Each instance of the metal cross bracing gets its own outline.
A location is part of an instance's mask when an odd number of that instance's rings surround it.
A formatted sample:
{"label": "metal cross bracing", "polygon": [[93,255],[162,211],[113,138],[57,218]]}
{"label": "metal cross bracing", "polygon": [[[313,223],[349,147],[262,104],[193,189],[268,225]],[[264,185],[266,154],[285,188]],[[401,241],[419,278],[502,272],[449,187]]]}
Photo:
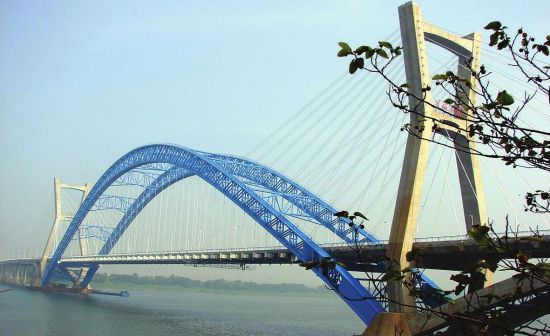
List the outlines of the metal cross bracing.
{"label": "metal cross bracing", "polygon": [[139,186],[145,188],[155,180],[158,175],[158,171],[151,172],[150,170],[140,169],[133,169],[122,176],[110,186],[129,186],[127,185]]}
{"label": "metal cross bracing", "polygon": [[[106,171],[84,200],[74,217],[67,217],[71,222],[45,269],[41,269],[41,286],[46,286],[55,278],[74,280],[78,286],[87,287],[102,263],[176,263],[187,264],[237,262],[241,259],[261,261],[260,252],[253,250],[242,252],[239,257],[231,257],[233,251],[220,249],[176,252],[171,249],[165,253],[153,253],[119,254],[116,246],[143,209],[161,193],[179,181],[194,176],[212,186],[239,207],[284,246],[285,250],[263,251],[270,254],[284,253],[292,263],[296,261],[311,262],[339,255],[329,246],[320,244],[304,228],[311,223],[327,230],[344,242],[344,247],[355,244],[375,245],[382,256],[389,256],[405,265],[405,253],[413,247],[416,223],[421,215],[422,188],[429,153],[426,145],[409,136],[406,151],[390,240],[390,254],[381,245],[387,244],[363,229],[350,227],[350,221],[332,215],[338,210],[289,178],[262,164],[240,157],[202,152],[174,145],[150,145],[139,148],[123,156]],[[389,297],[397,305],[411,301],[410,308],[414,310],[414,301],[397,281],[393,287],[367,279],[365,286],[347,270],[339,266],[327,270],[318,266],[311,269],[352,308],[364,322],[369,324],[377,313],[386,310]],[[442,32],[421,19],[420,12],[416,5],[408,4],[400,9],[406,61],[423,71],[412,71],[407,65],[407,76],[420,81],[413,86],[419,90],[429,82],[429,74],[424,47],[426,40],[446,46],[445,40],[470,44],[471,50],[461,49],[459,58],[477,54],[479,38],[459,37],[446,33],[438,39]],[[359,144],[360,135],[371,128],[356,126],[366,113],[354,122],[338,113],[330,114],[336,103],[320,118],[303,118],[318,126],[325,115],[334,115],[332,121],[319,130],[324,131],[328,128],[339,130],[347,123],[362,132],[340,132],[346,136],[339,141],[336,136],[326,138],[335,139],[333,153],[343,153],[339,161],[331,153],[322,164],[329,171],[328,159],[340,166],[350,158],[351,150],[360,149],[362,158],[369,149],[368,145],[374,137],[371,133],[364,144]],[[466,172],[465,158],[457,157],[465,218],[472,218],[466,225],[481,224],[485,219],[484,198],[475,161]],[[69,257],[65,255],[71,241],[88,239],[94,237],[101,241],[98,254]],[[415,272],[412,276],[415,287],[427,293],[437,286],[422,274]],[[116,219],[113,227],[104,227],[85,217],[89,214],[107,216],[114,212]],[[330,144],[327,139],[306,164],[317,169],[313,175],[320,179],[330,174],[320,174],[314,159]],[[304,138],[305,132],[299,132],[298,140],[303,144],[290,161],[293,165],[309,144]],[[336,196],[345,199],[344,191],[354,170],[350,170],[336,190]],[[368,126],[379,127],[386,122],[376,112]],[[428,297],[416,305],[438,306],[443,303]],[[388,172],[388,166],[398,152],[395,150],[378,171]],[[385,271],[386,263],[377,261],[369,264],[370,268]],[[386,189],[392,174],[385,174],[379,190]],[[349,150],[341,150],[350,133],[355,140],[349,143]],[[456,258],[462,258],[469,253],[455,250]],[[287,139],[295,147],[295,138],[284,135],[280,139]],[[331,126],[339,117],[342,123],[336,127]],[[353,113],[357,112],[367,99],[363,99]],[[324,182],[320,193],[332,184]],[[283,153],[292,152],[284,146],[280,146]],[[318,140],[318,136],[311,136],[310,144]],[[131,195],[124,193],[125,188],[133,189]],[[435,257],[450,256],[439,251]],[[302,122],[296,122],[290,126],[293,130]],[[373,173],[367,185],[378,176]],[[481,256],[478,250],[469,255]],[[201,229],[199,238],[207,235]],[[418,55],[410,53],[418,48]],[[70,267],[81,267],[81,272]],[[414,267],[424,267],[420,262]],[[385,143],[393,141],[386,137]],[[274,162],[284,156],[278,155]],[[359,166],[356,159],[353,167]],[[384,157],[381,152],[378,161]],[[300,177],[302,183],[308,180]]]}
{"label": "metal cross bracing", "polygon": [[73,237],[73,240],[85,239],[92,238],[96,238],[105,242],[107,241],[112,234],[113,229],[108,227],[96,225],[81,225],[77,236]]}
{"label": "metal cross bracing", "polygon": [[[318,261],[323,258],[332,258],[329,254],[300,229],[291,219],[297,217],[322,225],[347,242],[362,241],[378,241],[374,237],[361,229],[357,231],[360,236],[356,238],[355,231],[350,229],[347,221],[332,217],[335,209],[290,179],[258,163],[224,155],[217,155],[194,151],[180,146],[159,144],[145,146],[130,152],[122,157],[107,170],[92,189],[75,215],[44,272],[41,282],[42,286],[47,285],[70,241],[74,237],[88,212],[101,208],[116,209],[125,213],[99,253],[107,255],[139,212],[159,193],[174,183],[189,176],[197,176],[214,187],[242,209],[300,260],[305,262]],[[349,305],[352,310],[367,324],[384,308],[347,270],[337,265],[334,269],[323,269],[315,266],[312,270]],[[143,188],[142,193],[135,199],[105,196],[105,191],[112,185],[120,185],[120,178],[126,173],[147,165],[148,171],[152,164],[163,164],[155,166],[157,177],[153,180],[149,178],[146,183],[133,183]],[[92,265],[80,285],[87,286],[97,270],[98,265]],[[123,181],[131,181],[128,177]]]}
{"label": "metal cross bracing", "polygon": [[97,199],[93,207],[90,211],[108,210],[109,209],[117,210],[123,213],[125,213],[131,205],[136,200],[133,198],[114,195],[103,195]]}

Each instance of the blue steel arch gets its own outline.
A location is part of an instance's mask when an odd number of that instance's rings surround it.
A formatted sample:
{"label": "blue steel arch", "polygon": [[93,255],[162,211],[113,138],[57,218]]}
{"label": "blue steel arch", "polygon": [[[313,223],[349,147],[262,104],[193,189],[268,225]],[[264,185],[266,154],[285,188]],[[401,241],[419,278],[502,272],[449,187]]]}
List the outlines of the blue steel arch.
{"label": "blue steel arch", "polygon": [[[171,168],[159,176],[150,184],[146,188],[138,197],[121,219],[99,252],[100,255],[105,255],[110,253],[110,252],[127,228],[135,218],[148,203],[162,191],[177,182],[183,179],[195,175],[186,169],[184,169],[176,166]],[[99,268],[99,265],[94,265],[90,267],[81,283],[81,287],[86,288]]]}
{"label": "blue steel arch", "polygon": [[[281,196],[301,209],[323,226],[331,231],[348,243],[361,242],[379,242],[378,239],[363,229],[357,228],[357,231],[349,227],[350,219],[335,217],[333,215],[337,210],[299,184],[287,177],[257,162],[243,158],[226,155],[213,154],[200,152],[215,161],[228,172],[234,175],[247,178],[255,182],[272,191],[281,193]],[[358,233],[358,237],[354,236]]]}
{"label": "blue steel arch", "polygon": [[[261,164],[246,159],[233,156],[214,154],[196,151],[196,153],[206,156],[209,160],[213,160],[228,172],[236,176],[246,178],[274,192],[278,192],[291,203],[300,208],[319,224],[327,228],[348,243],[354,243],[356,231],[350,228],[348,219],[334,217],[335,209],[300,185],[283,175]],[[173,167],[156,178],[139,196],[129,208],[99,252],[100,256],[108,254],[129,225],[139,213],[156,195],[176,182],[194,174],[178,167]],[[91,281],[98,269],[99,265],[92,265],[80,285],[85,288]],[[358,229],[358,241],[378,242],[378,240],[363,229]]]}
{"label": "blue steel arch", "polygon": [[[125,173],[137,167],[153,163],[168,163],[185,171],[189,174],[196,175],[220,191],[242,209],[302,261],[312,261],[331,256],[284,216],[270,205],[243,182],[223,168],[205,153],[174,145],[148,145],[134,150],[128,153],[115,162],[103,175],[92,189],[78,210],[50,261],[42,277],[41,285],[46,287],[51,276],[74,235],[77,231],[86,215],[103,192],[121,176]],[[377,313],[384,310],[381,304],[374,300],[373,296],[345,269],[339,265],[333,270],[324,270],[319,267],[315,267],[311,270],[340,296],[365,323],[369,324]]]}
{"label": "blue steel arch", "polygon": [[[259,163],[245,158],[233,156],[207,153],[202,151],[201,153],[218,162],[227,171],[238,176],[246,177],[273,191],[277,191],[281,192],[284,186],[284,192],[282,196],[306,212],[321,225],[327,228],[348,243],[360,242],[380,242],[380,240],[363,229],[358,228],[356,231],[349,227],[350,219],[334,217],[333,215],[337,210],[327,203],[287,177]],[[417,280],[421,293],[420,297],[426,304],[432,308],[438,307],[442,301],[430,293],[434,293],[433,289],[439,289],[436,283],[424,274],[415,269],[413,272],[418,276]],[[383,270],[388,266],[384,262],[380,262],[380,269]]]}

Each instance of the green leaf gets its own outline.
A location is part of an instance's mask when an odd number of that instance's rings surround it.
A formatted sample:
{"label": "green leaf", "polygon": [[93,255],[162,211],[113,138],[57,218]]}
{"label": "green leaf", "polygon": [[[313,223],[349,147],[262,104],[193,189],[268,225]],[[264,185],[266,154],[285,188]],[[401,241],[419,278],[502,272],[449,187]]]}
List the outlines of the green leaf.
{"label": "green leaf", "polygon": [[353,53],[347,51],[343,49],[342,49],[337,53],[337,57],[345,57]]}
{"label": "green leaf", "polygon": [[356,64],[358,68],[363,68],[364,66],[364,59],[362,58],[359,58],[355,59]]}
{"label": "green leaf", "polygon": [[490,35],[490,39],[489,46],[493,46],[497,44],[499,39],[499,32],[496,32]]}
{"label": "green leaf", "polygon": [[358,47],[355,51],[355,54],[360,55],[367,51],[367,50],[372,49],[371,47],[367,46],[362,46]]}
{"label": "green leaf", "polygon": [[409,263],[410,262],[414,261],[417,257],[417,251],[413,250],[406,252],[406,259]]}
{"label": "green leaf", "polygon": [[488,110],[493,109],[499,104],[496,102],[491,102],[493,103],[486,104],[482,105]]}
{"label": "green leaf", "polygon": [[498,103],[503,105],[506,106],[512,105],[514,102],[514,98],[504,90],[498,93],[496,100]]}
{"label": "green leaf", "polygon": [[455,103],[454,99],[448,98],[444,100],[444,102],[450,105]]}
{"label": "green leaf", "polygon": [[339,57],[343,57],[353,54],[351,47],[346,43],[344,42],[340,42],[338,43],[341,48],[337,55]]}
{"label": "green leaf", "polygon": [[319,264],[318,262],[304,262],[299,264],[300,267],[304,267],[307,270],[309,270],[313,268]]}
{"label": "green leaf", "polygon": [[391,44],[391,43],[384,41],[379,41],[379,45],[382,49],[384,47],[389,49],[393,49],[392,45]]}
{"label": "green leaf", "polygon": [[499,259],[497,258],[487,258],[484,262],[480,263],[480,265],[481,267],[489,269],[492,272],[496,272],[497,268],[498,270],[498,265]]}
{"label": "green leaf", "polygon": [[358,217],[362,218],[366,220],[368,220],[368,218],[361,213],[359,212],[354,212],[354,215]]}
{"label": "green leaf", "polygon": [[498,21],[495,21],[491,22],[484,27],[484,29],[491,30],[497,30],[501,28],[502,26],[502,24]]}
{"label": "green leaf", "polygon": [[350,62],[349,67],[349,72],[350,74],[354,74],[357,71],[358,67],[356,60],[357,59],[354,59]]}
{"label": "green leaf", "polygon": [[482,74],[486,74],[486,69],[484,65],[481,65],[480,68],[480,73]]}
{"label": "green leaf", "polygon": [[[475,240],[478,244],[482,246],[489,247],[492,245],[492,241],[490,237],[487,235],[490,230],[490,226],[484,226],[476,225],[478,226],[473,226],[471,230],[468,232],[468,236]],[[469,128],[472,129],[472,127]]]}
{"label": "green leaf", "polygon": [[387,59],[389,58],[387,53],[382,49],[376,49],[376,53],[380,56]]}
{"label": "green leaf", "polygon": [[372,58],[372,57],[375,53],[376,49],[371,49],[373,48],[366,50],[365,53],[365,59],[369,59]]}
{"label": "green leaf", "polygon": [[500,50],[504,49],[505,48],[509,45],[509,40],[507,39],[505,39],[501,41],[497,44],[497,49]]}
{"label": "green leaf", "polygon": [[432,80],[446,80],[448,76],[444,74],[437,74],[432,77]]}
{"label": "green leaf", "polygon": [[333,214],[334,216],[339,217],[343,217],[347,218],[349,216],[349,212],[344,210],[342,211],[340,211]]}
{"label": "green leaf", "polygon": [[474,136],[475,134],[476,136],[476,130],[475,128],[470,126],[470,128],[468,128],[468,135],[470,138]]}
{"label": "green leaf", "polygon": [[457,282],[460,284],[467,284],[470,282],[470,278],[468,275],[461,273],[457,274],[455,274],[451,275],[450,280]]}
{"label": "green leaf", "polygon": [[343,42],[339,42],[338,45],[344,50],[349,51],[347,52],[352,53],[352,49],[351,48],[347,43]]}

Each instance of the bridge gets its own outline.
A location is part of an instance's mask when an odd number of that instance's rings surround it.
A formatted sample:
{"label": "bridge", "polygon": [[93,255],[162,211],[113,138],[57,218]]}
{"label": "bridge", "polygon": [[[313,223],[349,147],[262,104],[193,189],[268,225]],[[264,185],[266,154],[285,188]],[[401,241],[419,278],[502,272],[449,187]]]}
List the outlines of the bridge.
{"label": "bridge", "polygon": [[[68,283],[71,292],[90,293],[94,277],[102,265],[141,264],[229,265],[272,264],[304,264],[354,312],[370,328],[391,328],[411,314],[430,323],[410,323],[411,333],[430,331],[445,328],[447,321],[414,314],[419,307],[462,313],[448,305],[449,298],[429,296],[439,287],[419,268],[461,271],[481,260],[492,258],[503,260],[517,257],[508,251],[488,251],[464,234],[415,239],[417,224],[426,204],[423,189],[430,160],[428,144],[410,134],[403,146],[403,161],[396,171],[401,173],[401,179],[393,179],[389,165],[397,155],[398,141],[387,141],[393,137],[386,136],[378,142],[386,145],[377,160],[368,164],[376,167],[368,181],[374,181],[383,174],[379,192],[371,195],[373,205],[394,180],[400,180],[393,201],[395,206],[388,240],[383,240],[373,233],[377,227],[355,223],[346,217],[333,216],[341,209],[309,189],[318,174],[324,189],[333,189],[335,199],[349,197],[348,186],[370,140],[364,143],[356,131],[343,137],[311,138],[324,143],[305,164],[317,164],[316,157],[336,138],[335,151],[341,148],[340,142],[351,137],[349,153],[365,144],[349,171],[342,173],[343,178],[331,186],[329,177],[335,167],[348,165],[348,151],[331,166],[323,161],[317,173],[303,179],[308,188],[262,161],[231,155],[210,153],[172,144],[150,144],[132,150],[113,163],[93,185],[69,185],[55,179],[56,217],[41,257],[11,258],[0,261],[0,280],[43,290],[59,290],[60,283]],[[422,19],[417,5],[409,3],[400,7],[401,42],[405,50],[406,76],[414,91],[429,84],[425,43],[430,42],[451,52],[461,61],[470,57],[479,58],[480,38],[478,34],[463,37],[430,25]],[[456,161],[464,230],[486,225],[488,216],[478,158],[458,150],[451,152]],[[397,260],[402,268],[413,267],[414,288],[421,293],[417,301],[400,281],[383,282],[378,278],[364,278],[355,272],[382,273],[388,270],[388,259]],[[533,232],[520,233],[512,242],[517,248],[542,258],[550,256],[548,230],[542,229],[536,245],[529,238]],[[509,279],[493,284],[492,272],[487,272],[485,282],[469,289],[471,295],[493,290],[506,297],[518,286],[518,280]],[[63,190],[77,191],[82,195],[72,214],[63,209],[61,201]],[[548,294],[548,284],[535,283],[519,299],[535,301]],[[454,137],[454,141],[474,145],[466,136]],[[304,156],[301,144],[291,158]],[[192,189],[177,189],[182,184],[194,184]],[[411,250],[415,252],[415,261],[406,257]],[[359,195],[357,205],[364,204],[364,196]],[[277,165],[282,156],[278,154],[272,161]],[[533,312],[528,317],[532,319],[541,315]],[[417,123],[416,116],[411,116],[411,123]],[[308,133],[299,131],[301,140]],[[172,199],[167,203],[162,201],[165,196]],[[253,246],[262,240],[264,246]],[[509,305],[509,300],[496,300]],[[196,199],[206,195],[202,203]],[[306,150],[310,142],[303,142]],[[387,147],[394,149],[389,155]],[[458,304],[465,309],[472,307]]]}
{"label": "bridge", "polygon": [[[62,257],[58,263],[58,267],[62,269],[71,268],[88,268],[95,265],[161,264],[178,264],[195,266],[200,265],[234,265],[242,267],[249,265],[273,265],[296,264],[302,262],[292,252],[283,246],[270,246],[272,247],[211,249],[131,253],[117,253],[92,255],[68,256]],[[466,235],[422,238],[414,238],[413,248],[418,259],[416,264],[417,268],[444,270],[461,271],[476,263],[480,259],[496,258],[501,259],[512,259],[516,256],[510,254],[510,251],[495,252],[482,247]],[[384,258],[387,254],[388,240],[374,242],[365,242],[360,244],[363,253],[358,254],[350,248],[348,244],[340,243],[320,244],[320,246],[336,259],[344,263],[346,269],[350,271],[360,271],[385,272],[384,268],[375,262],[367,264],[366,259],[379,260]],[[41,259],[35,258],[20,258],[11,260],[0,261],[0,269],[7,270],[11,268],[11,272],[7,271],[8,275],[2,277],[4,281],[32,285],[31,279],[37,276]],[[550,255],[550,230],[540,231],[542,241],[541,246],[533,245],[529,240],[521,240],[522,237],[532,237],[532,231],[517,232],[517,246],[519,250],[527,252],[534,258],[543,258]],[[21,264],[27,264],[32,267],[27,274],[16,271]]]}

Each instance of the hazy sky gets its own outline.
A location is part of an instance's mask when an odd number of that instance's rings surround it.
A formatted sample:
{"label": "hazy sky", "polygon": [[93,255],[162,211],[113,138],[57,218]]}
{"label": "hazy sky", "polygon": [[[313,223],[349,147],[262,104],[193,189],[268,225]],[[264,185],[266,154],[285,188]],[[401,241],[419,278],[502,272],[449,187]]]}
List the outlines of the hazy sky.
{"label": "hazy sky", "polygon": [[[397,8],[403,1],[56,1],[16,1],[0,0],[0,143],[2,166],[0,197],[0,253],[44,244],[53,218],[53,178],[57,176],[70,183],[94,182],[111,163],[127,151],[144,144],[156,142],[174,143],[207,151],[244,154],[272,130],[341,73],[346,63],[336,57],[338,41],[345,40],[355,45],[362,42],[374,42],[390,34],[398,27]],[[481,29],[487,22],[498,19],[513,27],[524,25],[542,37],[547,33],[549,1],[511,1],[420,1],[425,19],[433,23],[464,34]],[[274,273],[268,269],[264,274],[251,276],[259,280],[272,278]],[[208,276],[215,273],[195,269],[190,271]],[[301,272],[295,279],[307,279]]]}

